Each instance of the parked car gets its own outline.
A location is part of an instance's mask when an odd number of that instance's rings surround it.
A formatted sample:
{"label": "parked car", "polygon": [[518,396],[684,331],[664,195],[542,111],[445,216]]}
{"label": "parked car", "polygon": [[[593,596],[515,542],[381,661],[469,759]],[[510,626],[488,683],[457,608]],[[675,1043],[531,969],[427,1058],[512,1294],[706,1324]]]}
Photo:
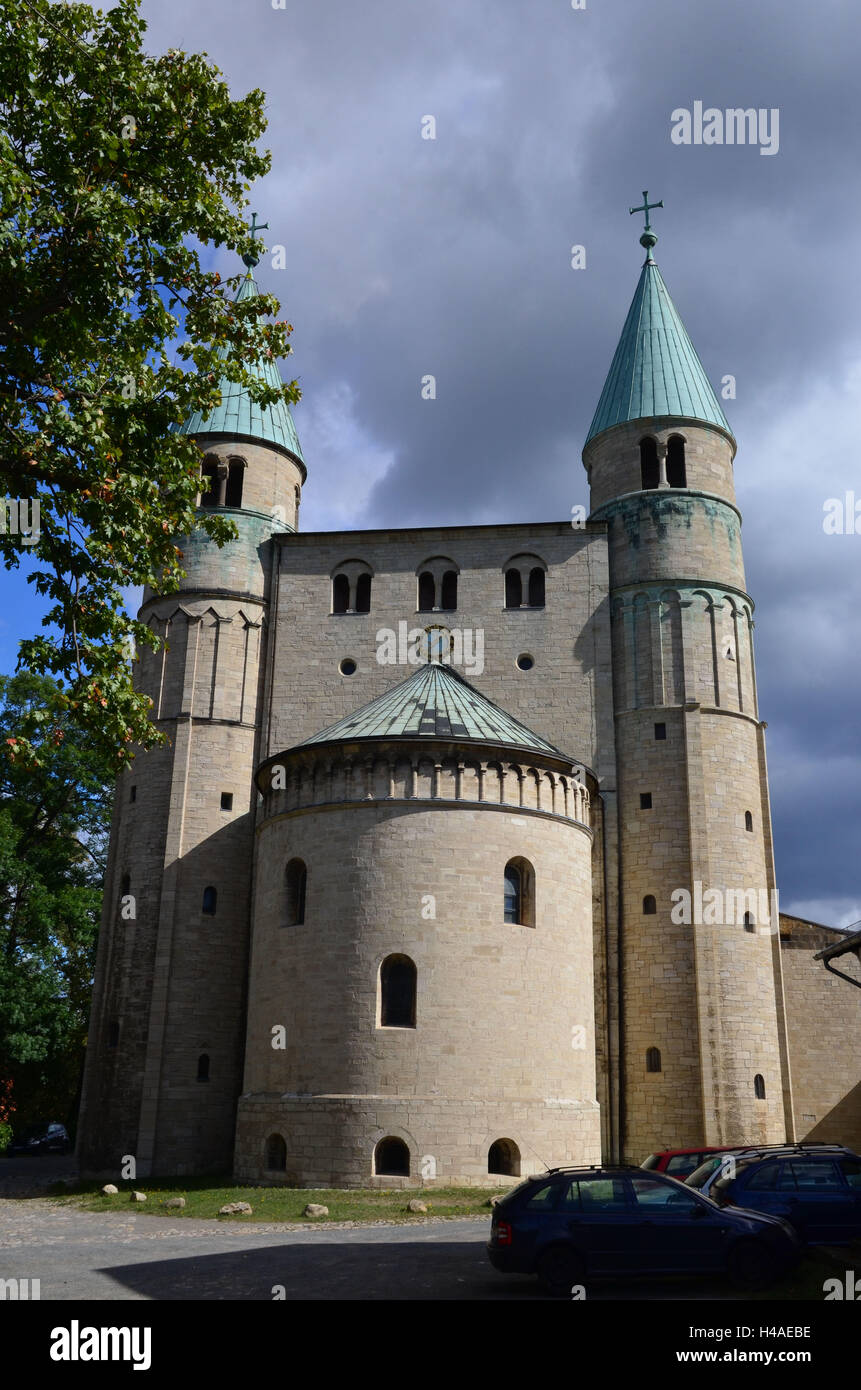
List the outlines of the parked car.
{"label": "parked car", "polygon": [[652,1153],[640,1165],[644,1170],[663,1172],[680,1179],[684,1179],[698,1167],[699,1167],[707,1156],[732,1150],[734,1146],[723,1146],[713,1147],[701,1146],[693,1149],[674,1149]]}
{"label": "parked car", "polygon": [[788,1222],[769,1215],[717,1205],[670,1176],[633,1167],[607,1166],[554,1169],[527,1179],[500,1200],[494,1209],[487,1252],[492,1265],[503,1273],[534,1273],[549,1292],[563,1295],[590,1276],[671,1273],[707,1274],[725,1272],[742,1285],[755,1286],[771,1282],[793,1265],[801,1250],[799,1238]]}
{"label": "parked car", "polygon": [[58,1123],[46,1123],[32,1126],[18,1136],[14,1136],[7,1149],[7,1156],[26,1155],[32,1156],[50,1153],[67,1154],[72,1152],[72,1145],[65,1127]]}
{"label": "parked car", "polygon": [[725,1211],[743,1209],[778,1217],[794,1226],[803,1242],[810,1244],[844,1244],[861,1237],[861,1156],[840,1146],[816,1146],[816,1148],[788,1148],[766,1153],[743,1153],[739,1155],[733,1171],[717,1175],[710,1186],[710,1198]]}
{"label": "parked car", "polygon": [[694,1188],[706,1196],[712,1196],[712,1188],[716,1180],[723,1174],[732,1174],[740,1157],[763,1157],[800,1152],[836,1153],[851,1156],[853,1152],[841,1145],[816,1142],[796,1144],[787,1143],[757,1146],[752,1145],[714,1153],[704,1158],[703,1163],[684,1179],[686,1185]]}

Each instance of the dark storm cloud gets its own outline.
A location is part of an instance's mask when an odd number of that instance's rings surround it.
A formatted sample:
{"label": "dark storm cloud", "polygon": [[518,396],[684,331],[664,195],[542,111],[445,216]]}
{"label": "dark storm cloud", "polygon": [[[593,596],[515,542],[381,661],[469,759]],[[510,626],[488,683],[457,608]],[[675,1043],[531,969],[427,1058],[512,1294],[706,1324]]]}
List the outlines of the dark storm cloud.
{"label": "dark storm cloud", "polygon": [[[238,94],[256,85],[268,93],[273,170],[253,198],[270,223],[269,242],[288,248],[285,273],[261,263],[260,280],[279,295],[295,328],[290,374],[298,374],[306,397],[295,413],[310,473],[302,515],[305,528],[563,518],[587,494],[579,453],[640,270],[639,219],[627,216],[644,186],[667,205],[653,216],[662,272],[713,383],[734,374],[738,397],[725,405],[740,445],[736,471],[749,585],[757,601],[758,669],[762,714],[767,718],[782,905],[814,904],[834,922],[861,915],[857,870],[858,770],[857,710],[861,537],[822,534],[823,501],[861,483],[856,444],[861,339],[856,249],[861,216],[855,110],[861,24],[845,3],[692,5],[689,0],[599,3],[574,12],[566,1],[382,0],[228,4],[225,0],[148,1],[152,47],[207,48]],[[750,146],[675,146],[670,139],[671,113],[700,101],[706,106],[779,109],[779,152],[771,157]],[[569,268],[573,243],[586,246],[586,270]],[[420,399],[425,374],[437,377],[437,400]],[[424,115],[437,119],[437,140],[419,138]]]}

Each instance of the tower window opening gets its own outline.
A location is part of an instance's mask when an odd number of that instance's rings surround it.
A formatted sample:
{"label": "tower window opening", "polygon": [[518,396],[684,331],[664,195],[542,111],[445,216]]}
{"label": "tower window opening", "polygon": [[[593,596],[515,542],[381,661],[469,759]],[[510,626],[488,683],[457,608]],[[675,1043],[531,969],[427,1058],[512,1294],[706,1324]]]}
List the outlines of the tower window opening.
{"label": "tower window opening", "polygon": [[745,821],[745,829],[748,833],[753,831],[753,817],[751,811],[747,810],[744,817]]}
{"label": "tower window opening", "polygon": [[111,1049],[117,1048],[119,1043],[120,1026],[118,1020],[114,1019],[109,1022],[108,1029],[107,1046]]}
{"label": "tower window opening", "polygon": [[670,487],[681,488],[686,488],[685,441],[681,436],[671,436],[668,441],[667,452],[667,480]]}
{"label": "tower window opening", "polygon": [[357,578],[356,583],[356,613],[366,613],[370,612],[371,602],[371,575],[367,573],[360,573]]}
{"label": "tower window opening", "polygon": [[545,607],[545,573],[543,569],[536,567],[530,571],[528,585],[528,599],[530,607],[541,608]]}
{"label": "tower window opening", "polygon": [[744,913],[743,924],[746,931],[753,933],[755,930],[755,923],[752,915],[749,911]]}
{"label": "tower window opening", "polygon": [[666,740],[667,736],[666,722],[660,722],[654,724],[654,734],[655,740]]}
{"label": "tower window opening", "polygon": [[129,798],[130,802],[135,802],[137,794],[137,786],[133,784],[130,788],[130,793]]}
{"label": "tower window opening", "polygon": [[756,1074],[754,1078],[754,1088],[755,1098],[763,1100],[766,1098],[766,1092],[764,1079],[761,1074]]}
{"label": "tower window opening", "polygon": [[507,1176],[520,1176],[520,1152],[518,1147],[512,1140],[503,1138],[495,1141],[491,1144],[488,1153],[488,1174]]}
{"label": "tower window opening", "polygon": [[523,858],[515,858],[506,864],[504,874],[504,920],[508,923],[533,927],[535,923],[535,879],[533,867],[529,861]]}
{"label": "tower window opening", "polygon": [[650,1047],[646,1053],[646,1071],[653,1074],[662,1072],[662,1062],[660,1050],[656,1047]]}
{"label": "tower window opening", "polygon": [[656,915],[656,900],[655,896],[650,894],[645,896],[643,900],[643,915]]}
{"label": "tower window opening", "polygon": [[223,810],[232,810],[233,806],[233,793],[229,792],[222,792],[220,800],[221,808]]}
{"label": "tower window opening", "polygon": [[349,580],[346,574],[340,573],[334,577],[332,584],[332,612],[336,614],[343,614],[348,612],[349,607],[350,589]]}
{"label": "tower window opening", "polygon": [[383,960],[380,971],[381,1007],[381,1027],[404,1028],[416,1028],[416,994],[417,976],[415,964],[410,958],[402,955],[392,955]]}
{"label": "tower window opening", "polygon": [[652,809],[652,793],[640,793],[640,809]]}
{"label": "tower window opening", "polygon": [[288,862],[285,872],[286,926],[303,925],[305,920],[305,908],[307,877],[307,871],[305,863],[301,859],[295,858]]}
{"label": "tower window opening", "polygon": [[215,915],[217,906],[217,889],[213,886],[207,886],[204,890],[202,900],[202,906],[201,910],[204,915]]}
{"label": "tower window opening", "polygon": [[208,1082],[210,1079],[210,1058],[208,1054],[201,1054],[198,1059],[197,1070],[197,1082]]}
{"label": "tower window opening", "polygon": [[269,1136],[266,1143],[265,1168],[270,1171],[284,1171],[286,1167],[286,1144],[284,1139],[281,1135],[276,1133]]}
{"label": "tower window opening", "polygon": [[643,490],[658,489],[660,477],[656,442],[653,438],[647,437],[640,440],[641,486]]}
{"label": "tower window opening", "polygon": [[201,507],[213,507],[217,505],[218,491],[218,463],[211,459],[203,462],[201,473]]}
{"label": "tower window opening", "polygon": [[505,572],[505,608],[519,608],[522,603],[522,579],[519,570],[511,568]]}
{"label": "tower window opening", "polygon": [[440,608],[445,611],[454,611],[457,607],[457,583],[458,577],[455,571],[450,570],[443,573],[441,584],[441,595]]}
{"label": "tower window opening", "polygon": [[405,1142],[398,1138],[389,1136],[380,1140],[374,1149],[374,1175],[397,1176],[410,1177],[410,1157],[409,1150]]}
{"label": "tower window opening", "polygon": [[242,503],[243,484],[245,467],[244,461],[240,459],[231,459],[229,463],[225,497],[225,506],[229,508],[240,508]]}
{"label": "tower window opening", "polygon": [[423,571],[418,577],[418,611],[433,611],[435,604],[435,582],[433,574],[429,571]]}
{"label": "tower window opening", "polygon": [[130,874],[127,872],[122,875],[120,885],[120,894],[124,897],[130,894],[131,888],[131,881]]}

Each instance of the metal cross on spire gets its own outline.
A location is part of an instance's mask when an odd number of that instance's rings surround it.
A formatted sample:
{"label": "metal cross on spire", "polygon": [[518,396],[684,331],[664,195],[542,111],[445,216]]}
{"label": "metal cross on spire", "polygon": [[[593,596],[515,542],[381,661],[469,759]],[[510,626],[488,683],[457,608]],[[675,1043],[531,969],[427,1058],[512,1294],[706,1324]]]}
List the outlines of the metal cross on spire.
{"label": "metal cross on spire", "polygon": [[[251,225],[249,230],[252,237],[259,231],[270,228],[268,223],[257,223],[257,213],[253,211]],[[260,257],[254,256],[242,256],[243,263],[251,270],[258,262]]]}
{"label": "metal cross on spire", "polygon": [[651,251],[658,239],[656,234],[652,231],[649,216],[651,210],[664,207],[663,200],[653,203],[649,203],[648,196],[648,190],[643,190],[644,203],[638,207],[629,208],[629,216],[641,211],[645,212],[645,226],[639,242],[647,249],[647,259],[651,261]]}

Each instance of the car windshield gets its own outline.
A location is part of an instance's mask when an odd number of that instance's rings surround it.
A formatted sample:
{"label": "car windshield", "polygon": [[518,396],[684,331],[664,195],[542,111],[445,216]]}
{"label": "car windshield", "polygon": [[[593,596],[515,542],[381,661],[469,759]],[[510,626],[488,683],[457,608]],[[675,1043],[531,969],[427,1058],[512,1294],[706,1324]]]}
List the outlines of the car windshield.
{"label": "car windshield", "polygon": [[715,1155],[707,1159],[685,1178],[686,1185],[698,1189],[702,1188],[709,1177],[721,1164],[722,1160],[721,1156]]}

